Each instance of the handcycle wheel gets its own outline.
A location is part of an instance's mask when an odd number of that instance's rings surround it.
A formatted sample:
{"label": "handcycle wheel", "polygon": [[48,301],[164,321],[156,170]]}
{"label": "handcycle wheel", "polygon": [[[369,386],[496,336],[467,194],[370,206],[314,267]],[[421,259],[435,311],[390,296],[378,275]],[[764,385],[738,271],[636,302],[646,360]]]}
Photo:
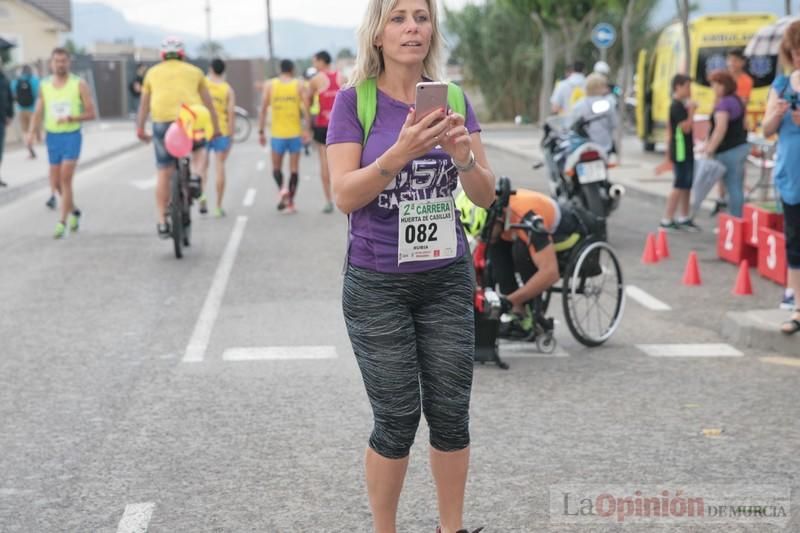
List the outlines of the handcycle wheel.
{"label": "handcycle wheel", "polygon": [[625,296],[623,276],[619,261],[610,245],[603,241],[595,241],[584,245],[573,255],[563,279],[562,301],[564,314],[569,330],[577,341],[589,347],[599,346],[611,337],[619,326],[624,310]]}
{"label": "handcycle wheel", "polygon": [[184,213],[183,205],[184,201],[181,183],[180,171],[176,169],[171,181],[171,197],[169,210],[170,214],[171,231],[174,245],[174,250],[176,258],[180,259],[183,257],[184,235]]}

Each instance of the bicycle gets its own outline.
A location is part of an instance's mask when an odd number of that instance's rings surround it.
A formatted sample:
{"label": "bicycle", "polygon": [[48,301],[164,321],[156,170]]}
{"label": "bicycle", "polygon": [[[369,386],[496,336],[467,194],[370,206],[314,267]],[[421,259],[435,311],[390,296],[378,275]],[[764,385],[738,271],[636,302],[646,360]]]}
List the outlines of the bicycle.
{"label": "bicycle", "polygon": [[180,260],[183,256],[183,249],[191,245],[191,215],[192,195],[189,189],[190,171],[190,158],[179,158],[176,170],[172,176],[170,185],[171,197],[169,207],[169,211],[171,234],[173,240],[175,256]]}
{"label": "bicycle", "polygon": [[[611,246],[605,241],[604,222],[576,203],[563,207],[569,210],[574,225],[564,238],[554,243],[559,270],[563,274],[560,283],[551,287],[538,298],[527,304],[533,319],[533,328],[526,336],[517,340],[535,343],[538,349],[545,354],[554,352],[557,345],[553,334],[556,321],[546,316],[553,294],[561,294],[564,318],[573,337],[586,347],[596,347],[606,342],[618,329],[624,312],[625,300],[625,286],[620,262]],[[498,199],[490,210],[478,245],[472,254],[476,273],[477,288],[475,304],[476,326],[476,344],[475,361],[483,363],[492,361],[505,370],[509,367],[499,356],[500,317],[505,311],[502,300],[494,291],[488,249],[492,230],[510,196],[514,194],[506,178],[501,178],[507,185],[499,191]],[[545,231],[540,217],[534,217],[519,224],[511,224],[509,229],[520,229],[528,233]]]}

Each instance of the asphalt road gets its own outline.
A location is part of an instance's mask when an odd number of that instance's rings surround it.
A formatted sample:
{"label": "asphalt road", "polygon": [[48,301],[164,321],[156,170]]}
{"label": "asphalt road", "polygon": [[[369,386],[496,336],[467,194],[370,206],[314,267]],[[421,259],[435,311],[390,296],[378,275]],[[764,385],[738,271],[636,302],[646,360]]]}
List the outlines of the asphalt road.
{"label": "asphalt road", "polygon": [[[228,217],[196,219],[193,245],[183,261],[174,259],[170,243],[156,239],[153,217],[153,165],[151,148],[140,149],[78,174],[76,195],[85,218],[80,232],[59,242],[50,238],[56,217],[44,209],[45,190],[0,207],[0,451],[0,532],[349,532],[370,530],[362,467],[363,450],[371,427],[370,411],[341,317],[340,292],[346,221],[342,215],[324,215],[315,157],[303,158],[297,215],[282,215],[275,210],[276,192],[266,166],[269,157],[254,144],[236,147],[229,166]],[[799,367],[776,354],[726,347],[730,357],[652,357],[639,344],[719,344],[724,311],[777,305],[780,290],[755,278],[756,297],[731,296],[735,268],[716,261],[712,233],[672,236],[672,259],[653,267],[639,264],[644,236],[658,223],[660,204],[632,196],[611,220],[610,239],[623,261],[627,281],[672,308],[657,312],[629,298],[621,329],[603,348],[587,349],[573,341],[562,322],[557,327],[558,352],[546,357],[527,347],[503,349],[511,370],[476,366],[472,408],[472,462],[466,516],[469,527],[487,526],[486,532],[613,531],[621,527],[615,516],[590,523],[571,515],[579,503],[559,507],[565,487],[586,483],[614,494],[618,487],[649,487],[714,498],[727,491],[757,487],[756,496],[776,498],[787,516],[773,520],[656,520],[653,525],[626,523],[634,531],[800,531],[800,512],[780,496],[800,486],[797,447],[800,436]],[[427,464],[425,423],[421,425],[399,512],[400,531],[433,532],[437,523],[434,491]],[[515,185],[545,189],[542,175],[531,172],[527,161],[490,150],[494,172],[514,177]],[[680,285],[683,263],[690,249],[699,251],[704,286],[691,288]],[[256,189],[253,206],[242,204],[249,190]]]}

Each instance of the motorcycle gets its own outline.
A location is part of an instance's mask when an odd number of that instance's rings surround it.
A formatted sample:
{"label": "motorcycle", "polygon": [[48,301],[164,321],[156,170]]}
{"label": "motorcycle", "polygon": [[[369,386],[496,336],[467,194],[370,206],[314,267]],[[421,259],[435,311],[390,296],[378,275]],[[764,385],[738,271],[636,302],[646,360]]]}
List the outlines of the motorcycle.
{"label": "motorcycle", "polygon": [[610,183],[608,173],[609,165],[609,155],[603,147],[591,141],[586,129],[590,124],[607,116],[612,110],[611,103],[605,98],[592,103],[592,116],[587,118],[582,117],[570,126],[566,126],[564,117],[554,117],[546,121],[541,145],[546,162],[535,165],[536,170],[546,164],[548,169],[551,195],[558,200],[576,202],[599,218],[607,218],[619,205],[625,190],[623,186]]}

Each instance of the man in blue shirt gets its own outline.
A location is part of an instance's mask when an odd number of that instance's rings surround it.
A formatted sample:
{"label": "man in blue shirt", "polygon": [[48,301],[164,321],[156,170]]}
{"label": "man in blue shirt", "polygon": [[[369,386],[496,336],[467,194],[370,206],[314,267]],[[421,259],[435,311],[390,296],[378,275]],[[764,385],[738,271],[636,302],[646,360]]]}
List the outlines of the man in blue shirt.
{"label": "man in blue shirt", "polygon": [[[11,92],[17,104],[17,111],[19,115],[20,125],[21,131],[28,133],[30,124],[39,92],[39,86],[40,80],[33,72],[30,66],[26,65],[22,67],[19,77],[11,82]],[[41,143],[41,130],[36,130],[35,139],[37,143]],[[31,144],[28,147],[31,159],[35,158],[36,154]]]}

